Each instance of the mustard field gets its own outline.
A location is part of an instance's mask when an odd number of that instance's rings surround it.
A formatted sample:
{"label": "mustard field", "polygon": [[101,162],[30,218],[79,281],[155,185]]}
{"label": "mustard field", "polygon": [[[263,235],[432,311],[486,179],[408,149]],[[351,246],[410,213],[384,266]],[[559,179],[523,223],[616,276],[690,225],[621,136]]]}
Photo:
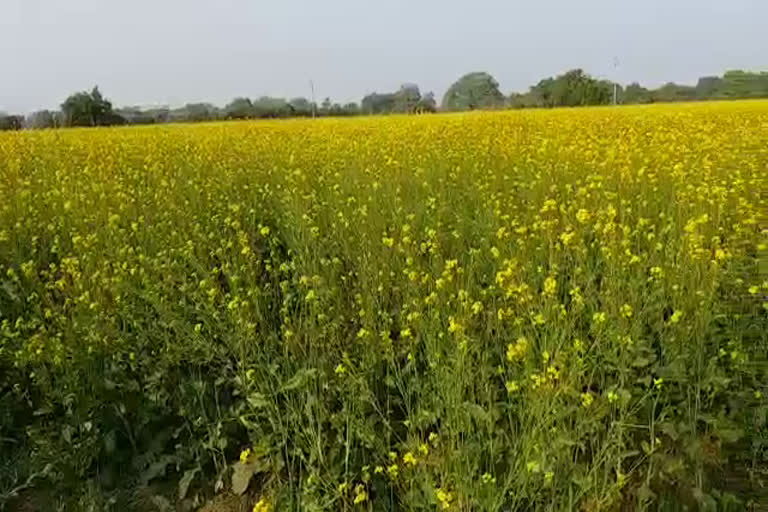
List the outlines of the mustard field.
{"label": "mustard field", "polygon": [[768,501],[768,101],[736,102],[342,119],[268,121],[0,134],[0,508],[41,502],[40,510],[194,510],[222,496],[236,497],[241,510],[436,510],[479,511],[748,510]]}

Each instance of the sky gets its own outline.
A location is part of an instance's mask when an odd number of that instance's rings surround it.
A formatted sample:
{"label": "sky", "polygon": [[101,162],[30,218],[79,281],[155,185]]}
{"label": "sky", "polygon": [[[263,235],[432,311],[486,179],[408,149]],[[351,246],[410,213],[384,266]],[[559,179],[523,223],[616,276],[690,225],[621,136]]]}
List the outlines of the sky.
{"label": "sky", "polygon": [[439,98],[456,78],[470,71],[488,71],[499,81],[502,92],[524,91],[538,80],[578,67],[598,77],[655,86],[671,81],[694,84],[699,76],[719,74],[729,69],[768,70],[768,0],[759,0],[451,0],[59,0],[0,0],[0,110],[22,114],[43,108],[56,108],[70,93],[97,85],[116,106],[182,105],[187,102],[208,101],[222,106],[236,96],[311,97],[310,80],[314,81],[316,100],[359,101],[366,93],[394,91],[405,82],[418,84],[423,92],[434,91]]}

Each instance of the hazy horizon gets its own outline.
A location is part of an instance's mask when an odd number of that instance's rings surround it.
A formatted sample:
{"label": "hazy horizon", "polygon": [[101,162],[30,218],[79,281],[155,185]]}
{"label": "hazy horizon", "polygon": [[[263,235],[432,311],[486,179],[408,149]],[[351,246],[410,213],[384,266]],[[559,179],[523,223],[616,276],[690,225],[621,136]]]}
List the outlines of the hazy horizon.
{"label": "hazy horizon", "polygon": [[650,0],[641,7],[611,0],[595,0],[579,3],[563,0],[544,3],[479,0],[462,9],[433,0],[418,3],[394,0],[382,5],[340,0],[306,4],[293,0],[259,5],[243,0],[222,0],[213,8],[201,0],[136,0],[130,4],[109,0],[68,0],[64,6],[54,0],[0,0],[0,62],[5,80],[0,81],[0,111],[23,113],[45,108],[56,108],[70,93],[97,85],[115,106],[181,105],[202,100],[222,106],[236,96],[311,97],[309,81],[313,79],[318,103],[327,96],[338,102],[359,101],[366,93],[395,91],[404,82],[417,83],[423,92],[433,91],[439,100],[448,86],[467,71],[488,71],[499,81],[503,94],[524,91],[539,80],[578,67],[599,78],[654,87],[670,81],[691,85],[703,75],[720,75],[728,69],[765,70],[768,63],[768,33],[762,28],[768,16],[768,2],[757,0],[705,1],[679,0],[674,6],[660,0]]}

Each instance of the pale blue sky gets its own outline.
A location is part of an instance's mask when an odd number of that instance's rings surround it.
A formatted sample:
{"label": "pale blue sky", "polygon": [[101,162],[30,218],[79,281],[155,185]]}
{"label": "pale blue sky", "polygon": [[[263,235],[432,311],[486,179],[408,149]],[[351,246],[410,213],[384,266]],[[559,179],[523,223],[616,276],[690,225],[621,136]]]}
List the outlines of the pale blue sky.
{"label": "pale blue sky", "polygon": [[[540,79],[578,66],[597,76],[654,85],[669,81],[693,83],[699,75],[720,73],[729,68],[768,70],[768,0],[476,0],[388,0],[384,2],[357,0],[0,0],[0,110],[22,112],[58,106],[70,92],[97,85],[117,105],[179,104],[204,100],[223,104],[235,96],[310,96],[308,81],[314,79],[318,101],[326,95],[337,101],[359,100],[366,92],[395,90],[402,82],[417,82],[423,91],[432,90],[440,97],[452,81],[468,71],[488,71],[497,78],[504,93],[523,90]],[[614,55],[621,61],[617,71],[611,67]]]}

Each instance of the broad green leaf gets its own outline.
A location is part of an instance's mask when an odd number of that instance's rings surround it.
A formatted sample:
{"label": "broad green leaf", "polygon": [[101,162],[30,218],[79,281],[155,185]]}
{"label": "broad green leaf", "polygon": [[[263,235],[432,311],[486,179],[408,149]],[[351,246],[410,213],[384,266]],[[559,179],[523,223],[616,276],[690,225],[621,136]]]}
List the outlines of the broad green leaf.
{"label": "broad green leaf", "polygon": [[315,369],[301,369],[292,377],[288,381],[283,384],[281,391],[285,392],[294,391],[301,388],[305,386],[310,379],[316,374],[317,370]]}
{"label": "broad green leaf", "polygon": [[242,495],[247,489],[253,475],[264,471],[265,465],[259,461],[250,461],[245,463],[241,462],[236,463],[233,468],[234,469],[232,479],[232,492],[238,495]]}
{"label": "broad green leaf", "polygon": [[183,500],[186,496],[190,485],[196,474],[200,471],[200,466],[190,470],[185,471],[182,477],[179,482],[178,487],[178,496],[179,500]]}
{"label": "broad green leaf", "polygon": [[255,408],[261,408],[266,407],[269,403],[267,399],[264,394],[256,392],[258,393],[253,393],[248,396],[247,400],[250,405]]}

